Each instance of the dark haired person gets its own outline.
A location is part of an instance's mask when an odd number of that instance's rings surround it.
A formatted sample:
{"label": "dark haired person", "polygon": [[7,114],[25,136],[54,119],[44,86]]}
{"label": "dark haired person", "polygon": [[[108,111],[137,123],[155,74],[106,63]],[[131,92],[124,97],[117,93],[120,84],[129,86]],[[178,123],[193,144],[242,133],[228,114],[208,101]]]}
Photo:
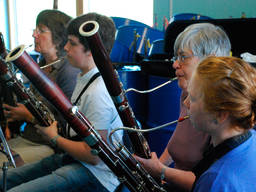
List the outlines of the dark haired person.
{"label": "dark haired person", "polygon": [[[66,25],[71,19],[71,17],[61,11],[55,10],[43,10],[38,15],[36,19],[36,27],[33,32],[35,47],[35,51],[41,53],[42,59],[39,63],[40,66],[45,66],[59,60],[58,62],[51,66],[44,69],[48,76],[56,82],[68,98],[71,98],[72,93],[76,83],[76,77],[79,71],[70,65],[66,57],[66,54],[64,50],[64,46],[68,40],[67,36]],[[37,161],[54,153],[54,149],[39,135],[34,127],[35,121],[33,114],[31,114],[23,104],[20,103],[15,107],[5,104],[3,104],[5,116],[9,122],[20,121],[25,121],[27,124],[21,136],[16,137],[8,141],[9,146],[21,156],[25,163],[29,163]],[[57,113],[54,108],[49,105],[45,99],[40,96],[40,94],[31,87],[31,89],[37,98],[39,100],[43,102],[43,104],[47,105],[54,114],[55,118],[59,121],[59,126],[63,128],[65,127],[65,122],[59,113]],[[6,157],[1,153],[0,161],[6,161]]]}
{"label": "dark haired person", "polygon": [[[49,127],[38,127],[39,131],[43,134],[46,139],[55,141],[56,145],[62,150],[66,152],[65,154],[55,154],[36,163],[27,165],[17,169],[13,169],[9,171],[7,181],[9,191],[31,191],[35,192],[48,191],[80,191],[93,192],[98,191],[103,192],[114,191],[119,184],[117,177],[113,173],[98,156],[92,154],[90,146],[81,140],[75,141],[58,135],[57,131],[56,122]],[[95,64],[86,39],[79,34],[79,27],[86,21],[92,20],[99,22],[99,33],[108,53],[110,52],[114,43],[115,35],[115,26],[112,20],[108,17],[95,13],[89,13],[78,17],[70,21],[67,28],[68,32],[68,41],[65,47],[68,59],[72,65],[81,70],[77,77],[77,83],[72,96],[71,100],[87,118],[101,136],[107,141],[111,130],[118,127],[122,126],[121,120],[117,112],[113,102],[106,88],[102,76],[93,76],[98,74],[98,70]],[[122,132],[114,134],[113,140],[122,141]],[[81,95],[81,92],[88,83],[94,77],[95,78],[85,91]]]}

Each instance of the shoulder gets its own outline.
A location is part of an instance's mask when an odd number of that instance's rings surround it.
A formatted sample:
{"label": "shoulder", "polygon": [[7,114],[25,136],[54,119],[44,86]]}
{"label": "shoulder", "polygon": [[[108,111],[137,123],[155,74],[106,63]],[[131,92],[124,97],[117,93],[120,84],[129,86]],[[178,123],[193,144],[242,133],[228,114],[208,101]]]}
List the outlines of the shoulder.
{"label": "shoulder", "polygon": [[216,172],[208,172],[208,171],[202,175],[197,182],[193,191],[196,192],[207,192],[205,191],[214,192],[228,192],[232,191],[233,192],[240,192],[240,189],[237,185],[237,180],[232,178],[228,178],[221,174],[221,175]]}
{"label": "shoulder", "polygon": [[66,82],[71,82],[72,86],[76,80],[77,76],[80,71],[80,70],[72,66],[68,61],[69,60],[65,60],[63,61],[58,65],[61,65],[57,68],[56,81],[59,82],[63,82],[68,83]]}
{"label": "shoulder", "polygon": [[87,99],[90,100],[91,104],[98,107],[100,110],[104,110],[105,112],[110,111],[108,112],[112,113],[114,108],[115,108],[112,100],[106,87],[102,78],[103,77],[98,77],[92,84],[88,89],[87,93],[86,94]]}
{"label": "shoulder", "polygon": [[106,95],[110,95],[109,94],[105,85],[103,78],[100,76],[96,78],[91,84],[88,88],[88,93],[93,94],[101,93],[100,94],[102,95],[97,95],[97,97],[103,97],[101,96],[105,97]]}
{"label": "shoulder", "polygon": [[70,76],[77,76],[77,75],[80,71],[79,69],[72,66],[68,61],[69,60],[64,60],[62,63],[60,68],[59,69],[59,74],[63,76],[64,77],[65,77],[64,74]]}
{"label": "shoulder", "polygon": [[216,177],[217,177],[217,173],[207,172],[207,171],[202,175],[201,175],[199,179],[197,181],[195,185],[194,192],[198,192],[211,191],[211,189],[214,185]]}
{"label": "shoulder", "polygon": [[248,178],[252,176],[249,176],[245,179],[236,172],[236,173],[229,174],[231,172],[226,172],[227,174],[220,174],[221,171],[216,169],[215,171],[206,171],[198,180],[195,186],[194,192],[203,192],[207,191],[216,192],[231,192],[229,191],[236,192],[244,191],[249,192],[254,192],[255,190],[254,185],[255,177],[250,178]]}
{"label": "shoulder", "polygon": [[204,173],[202,175],[198,180],[196,186],[195,191],[245,191],[249,192],[250,191],[254,191],[251,186],[254,185],[256,178],[256,171],[255,154],[255,150],[251,151],[251,149],[247,146],[251,144],[250,140],[246,140],[249,142],[242,143],[245,145],[241,145],[234,149],[217,161]]}

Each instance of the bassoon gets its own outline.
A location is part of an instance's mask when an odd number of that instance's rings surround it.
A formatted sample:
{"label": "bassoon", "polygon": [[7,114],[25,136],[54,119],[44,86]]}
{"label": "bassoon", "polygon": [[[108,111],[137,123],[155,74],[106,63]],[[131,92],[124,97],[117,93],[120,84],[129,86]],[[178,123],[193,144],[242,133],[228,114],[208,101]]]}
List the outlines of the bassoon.
{"label": "bassoon", "polygon": [[[54,116],[47,106],[37,99],[29,88],[26,88],[23,83],[20,82],[16,77],[12,70],[9,70],[8,64],[4,61],[4,59],[7,55],[8,54],[5,48],[2,34],[0,34],[1,38],[0,49],[0,75],[1,81],[5,84],[7,89],[11,90],[15,93],[17,97],[27,108],[33,115],[39,124],[43,126],[49,126],[54,120]],[[9,66],[13,65],[10,62]]]}
{"label": "bassoon", "polygon": [[[140,128],[137,122],[134,114],[129,104],[122,85],[119,80],[118,73],[114,69],[109,57],[105,49],[100,37],[98,33],[99,26],[96,21],[87,21],[81,25],[79,29],[79,33],[83,36],[85,36],[88,43],[94,59],[96,65],[102,76],[108,91],[112,98],[121,119],[124,125],[124,126],[137,129],[141,129]],[[142,133],[138,132],[127,132],[131,142],[134,153],[139,156],[147,159],[151,157],[150,150],[149,146],[145,138]]]}
{"label": "bassoon", "polygon": [[[4,128],[4,134],[5,138],[3,137],[1,138],[4,150],[3,150],[6,156],[9,161],[14,167],[18,167],[24,165],[24,162],[20,155],[11,149],[9,147],[6,141],[7,140],[11,139],[11,132],[8,126],[9,125],[12,127],[18,128],[19,123],[18,125],[14,122],[10,122],[9,124],[4,116],[4,115],[2,107],[3,102],[7,103],[10,105],[15,106],[16,104],[16,100],[15,100],[12,92],[6,85],[4,81],[1,77],[7,70],[7,67],[5,61],[4,64],[2,58],[6,57],[8,53],[5,47],[4,39],[2,34],[0,31],[0,81],[1,91],[0,95],[1,103],[0,101],[1,107],[1,119],[1,124]],[[1,126],[0,129],[2,129]]]}
{"label": "bassoon", "polygon": [[[7,140],[9,140],[12,136],[11,130],[10,131],[9,126],[13,128],[12,129],[16,133],[19,128],[19,124],[12,122],[7,123],[6,117],[5,117],[3,112],[2,105],[4,103],[14,106],[16,105],[16,100],[14,96],[12,91],[6,87],[5,83],[0,80],[0,90],[1,91],[0,96],[1,101],[0,102],[1,107],[0,116],[1,124],[4,130],[4,134]],[[4,59],[7,55],[8,54],[5,46],[4,39],[4,38],[1,32],[0,33],[0,58],[2,58]]]}
{"label": "bassoon", "polygon": [[4,39],[2,34],[0,31],[0,56],[4,58],[6,57],[7,53],[5,46]]}
{"label": "bassoon", "polygon": [[44,97],[62,114],[65,119],[78,135],[84,138],[84,140],[91,148],[93,154],[98,155],[101,160],[110,168],[122,184],[123,182],[131,192],[161,192],[165,191],[146,171],[141,165],[123,145],[117,142],[114,143],[115,149],[106,143],[106,142],[97,132],[85,116],[79,111],[77,107],[72,105],[72,104],[57,85],[50,79],[46,75],[26,52],[23,46],[19,46],[9,53],[6,58],[6,62],[13,62],[27,77]]}
{"label": "bassoon", "polygon": [[47,106],[45,105],[40,101],[36,98],[29,88],[26,88],[24,84],[19,80],[16,77],[8,68],[5,62],[1,58],[0,60],[0,76],[1,80],[5,82],[7,88],[11,88],[16,95],[20,102],[24,104],[27,108],[33,115],[37,121],[38,124],[42,126],[47,126],[51,125],[54,120],[54,116]]}

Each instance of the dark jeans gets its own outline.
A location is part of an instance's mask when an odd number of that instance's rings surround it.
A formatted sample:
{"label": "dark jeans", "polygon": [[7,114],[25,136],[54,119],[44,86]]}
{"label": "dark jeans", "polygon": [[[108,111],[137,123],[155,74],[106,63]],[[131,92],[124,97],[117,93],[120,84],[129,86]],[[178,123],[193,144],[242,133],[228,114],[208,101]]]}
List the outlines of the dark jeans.
{"label": "dark jeans", "polygon": [[[89,192],[94,192],[98,191],[103,192],[109,192],[103,186],[89,170],[77,161],[73,160],[70,156],[63,154],[55,154],[36,163],[28,164],[18,168],[8,170],[7,177],[7,189],[11,192],[56,192],[60,191],[75,192],[80,192],[84,191]],[[2,179],[2,172],[0,176],[0,182]],[[0,188],[2,188],[2,182],[0,184]]]}

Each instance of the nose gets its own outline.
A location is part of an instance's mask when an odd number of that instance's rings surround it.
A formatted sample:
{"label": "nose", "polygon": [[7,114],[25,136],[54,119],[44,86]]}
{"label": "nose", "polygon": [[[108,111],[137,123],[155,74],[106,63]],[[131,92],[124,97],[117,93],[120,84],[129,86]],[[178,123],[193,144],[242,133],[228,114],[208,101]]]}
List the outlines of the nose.
{"label": "nose", "polygon": [[180,68],[180,64],[178,58],[177,61],[176,59],[172,65],[173,68],[176,69]]}
{"label": "nose", "polygon": [[190,109],[190,101],[188,96],[187,96],[183,103],[184,103],[184,105],[188,108],[186,109]]}
{"label": "nose", "polygon": [[33,38],[37,38],[38,36],[38,34],[34,29],[32,35]]}

